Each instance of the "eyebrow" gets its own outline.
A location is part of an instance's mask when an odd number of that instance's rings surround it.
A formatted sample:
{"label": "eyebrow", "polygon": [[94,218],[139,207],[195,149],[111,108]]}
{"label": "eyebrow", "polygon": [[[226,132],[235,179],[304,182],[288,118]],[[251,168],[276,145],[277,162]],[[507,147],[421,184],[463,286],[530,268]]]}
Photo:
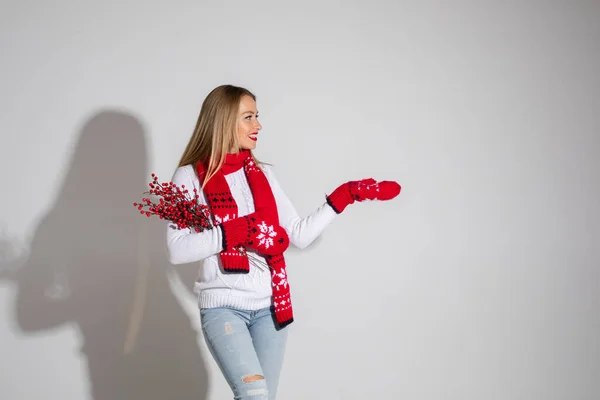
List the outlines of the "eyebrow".
{"label": "eyebrow", "polygon": [[[254,114],[254,112],[252,111],[246,111],[241,114]],[[257,110],[256,114],[260,113],[258,111]]]}

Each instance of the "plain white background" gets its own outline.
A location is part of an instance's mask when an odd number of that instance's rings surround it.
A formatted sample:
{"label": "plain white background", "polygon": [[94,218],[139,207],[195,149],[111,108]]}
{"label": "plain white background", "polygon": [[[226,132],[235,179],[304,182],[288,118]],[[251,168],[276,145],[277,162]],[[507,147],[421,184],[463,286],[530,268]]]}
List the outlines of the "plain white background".
{"label": "plain white background", "polygon": [[189,289],[198,265],[169,266],[163,256],[160,227],[135,213],[133,206],[153,171],[168,181],[191,134],[202,100],[213,87],[225,83],[243,85],[256,93],[263,128],[258,144],[257,156],[273,164],[282,185],[302,215],[322,204],[325,194],[346,180],[368,177],[399,180],[404,190],[393,202],[356,204],[336,219],[319,240],[305,251],[289,250],[288,260],[296,320],[292,327],[278,398],[287,399],[597,399],[600,394],[600,249],[600,137],[600,56],[598,52],[600,5],[595,1],[387,1],[219,2],[75,1],[47,2],[39,1],[3,2],[0,23],[0,136],[2,267],[0,275],[0,395],[1,399],[134,400],[161,398],[213,400],[233,397],[202,342],[195,300]]}

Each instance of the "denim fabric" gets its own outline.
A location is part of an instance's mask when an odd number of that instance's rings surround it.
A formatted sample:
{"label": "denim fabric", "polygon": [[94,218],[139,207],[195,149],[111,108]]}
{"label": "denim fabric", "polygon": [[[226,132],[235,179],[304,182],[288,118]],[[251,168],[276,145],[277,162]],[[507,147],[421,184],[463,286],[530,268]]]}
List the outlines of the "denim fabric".
{"label": "denim fabric", "polygon": [[[201,323],[203,334],[208,347],[212,355],[232,390],[236,400],[275,400],[288,334],[288,327],[277,330],[270,307],[257,310],[239,310],[227,307],[200,308]],[[244,377],[249,377],[257,375],[265,378],[249,382],[244,382]]]}

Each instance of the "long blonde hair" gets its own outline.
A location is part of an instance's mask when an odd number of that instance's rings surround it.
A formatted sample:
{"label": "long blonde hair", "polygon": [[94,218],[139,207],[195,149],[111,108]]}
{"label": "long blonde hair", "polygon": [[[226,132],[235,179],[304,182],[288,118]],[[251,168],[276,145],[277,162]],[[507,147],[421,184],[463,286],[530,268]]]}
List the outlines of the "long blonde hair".
{"label": "long blonde hair", "polygon": [[[202,188],[223,164],[228,152],[239,147],[237,133],[237,117],[240,102],[243,96],[249,96],[256,102],[256,96],[247,89],[231,85],[221,85],[212,90],[204,100],[192,135],[179,162],[178,167],[191,164],[195,167],[199,161],[207,164],[205,177],[202,183]],[[251,152],[257,166],[261,165]]]}

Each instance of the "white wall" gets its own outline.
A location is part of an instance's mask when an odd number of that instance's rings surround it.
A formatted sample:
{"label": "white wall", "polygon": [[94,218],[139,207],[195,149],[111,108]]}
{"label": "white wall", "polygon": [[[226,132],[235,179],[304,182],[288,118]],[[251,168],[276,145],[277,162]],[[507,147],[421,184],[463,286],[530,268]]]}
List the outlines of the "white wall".
{"label": "white wall", "polygon": [[35,1],[3,3],[1,15],[0,170],[2,175],[0,309],[0,398],[7,400],[61,399],[74,400],[224,399],[232,397],[203,344],[193,295],[189,291],[197,265],[169,267],[162,249],[162,232],[132,208],[152,172],[168,180],[187,142],[204,96],[219,83],[241,84],[256,92],[264,126],[257,155],[275,164],[279,179],[303,215],[321,204],[325,194],[346,180],[371,176],[400,181],[404,191],[394,202],[352,205],[308,250],[288,252],[295,316],[280,388],[280,399],[597,399],[600,395],[600,272],[599,52],[600,7],[596,1],[462,1],[142,2]]}

